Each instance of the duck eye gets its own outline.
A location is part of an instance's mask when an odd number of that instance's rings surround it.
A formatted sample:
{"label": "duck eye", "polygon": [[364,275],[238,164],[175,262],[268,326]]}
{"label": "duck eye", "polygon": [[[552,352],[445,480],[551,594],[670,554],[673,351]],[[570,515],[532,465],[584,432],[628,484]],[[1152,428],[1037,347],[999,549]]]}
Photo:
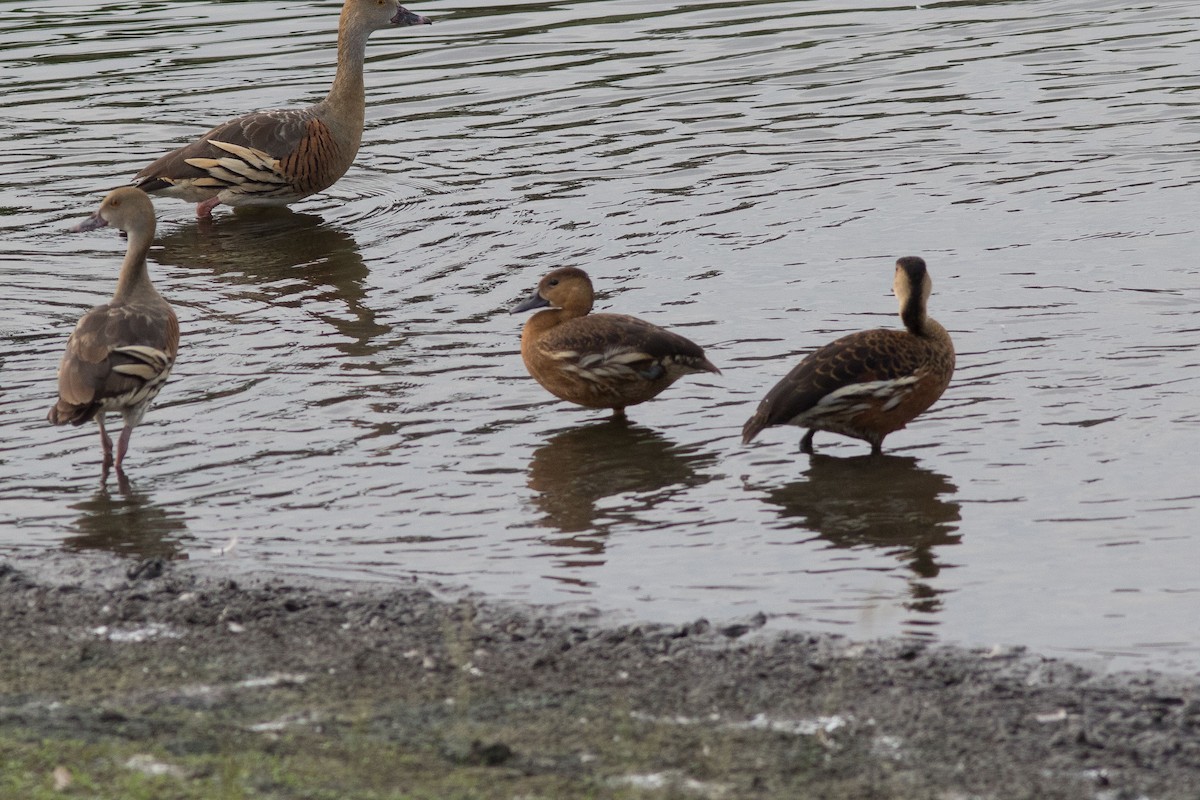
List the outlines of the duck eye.
{"label": "duck eye", "polygon": [[548,284],[550,286],[556,286],[560,283],[558,279],[551,279]]}

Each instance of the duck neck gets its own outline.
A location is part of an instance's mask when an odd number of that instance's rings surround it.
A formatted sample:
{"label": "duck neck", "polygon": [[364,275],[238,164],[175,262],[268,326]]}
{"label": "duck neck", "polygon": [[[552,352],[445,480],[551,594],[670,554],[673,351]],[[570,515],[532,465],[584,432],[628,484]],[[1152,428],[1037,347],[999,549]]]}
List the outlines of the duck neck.
{"label": "duck neck", "polygon": [[125,300],[147,294],[156,294],[148,274],[146,258],[153,238],[153,232],[133,230],[128,232],[129,242],[114,294],[114,300]]}
{"label": "duck neck", "polygon": [[369,32],[351,21],[349,5],[343,12],[339,27],[337,67],[333,83],[327,96],[320,105],[327,109],[326,122],[357,132],[361,135],[365,113],[364,67],[366,47]]}
{"label": "duck neck", "polygon": [[931,320],[927,317],[925,305],[923,300],[919,294],[914,294],[901,307],[900,314],[902,321],[908,331],[917,336],[926,336],[928,324]]}
{"label": "duck neck", "polygon": [[540,311],[532,316],[526,323],[523,329],[523,336],[536,336],[558,325],[565,320],[562,309],[553,308]]}
{"label": "duck neck", "polygon": [[953,345],[948,331],[937,321],[926,314],[924,307],[921,307],[919,315],[914,312],[910,315],[902,314],[905,326],[909,333],[926,341],[946,347],[953,353]]}

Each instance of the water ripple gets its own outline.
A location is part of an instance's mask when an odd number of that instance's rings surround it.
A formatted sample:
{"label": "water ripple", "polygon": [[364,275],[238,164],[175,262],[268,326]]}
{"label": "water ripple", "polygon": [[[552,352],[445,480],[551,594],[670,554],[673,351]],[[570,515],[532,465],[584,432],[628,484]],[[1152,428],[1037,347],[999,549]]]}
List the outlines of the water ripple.
{"label": "water ripple", "polygon": [[[388,578],[414,573],[449,577],[498,594],[678,619],[765,610],[779,625],[824,626],[867,637],[900,631],[979,644],[1006,641],[1068,651],[1139,653],[1157,663],[1200,663],[1193,622],[1196,502],[1190,458],[1199,437],[1194,194],[1200,126],[1191,68],[1200,54],[1199,11],[1181,0],[1142,9],[1111,2],[968,3],[690,2],[474,3],[425,8],[435,26],[375,34],[367,51],[367,127],[357,163],[334,189],[283,211],[228,212],[200,225],[187,204],[162,200],[150,272],[180,313],[184,344],[172,379],[134,437],[130,486],[100,486],[95,430],[47,427],[56,362],[75,318],[111,293],[124,242],[109,231],[67,236],[65,228],[152,158],[233,114],[317,100],[333,75],[336,2],[279,6],[193,2],[38,6],[8,1],[0,46],[9,136],[0,163],[13,179],[0,190],[4,298],[0,299],[0,521],[0,548],[73,547],[202,559],[236,535],[232,563]],[[777,430],[745,449],[736,432],[764,391],[810,349],[850,330],[895,323],[890,264],[909,251],[927,256],[935,282],[931,311],[955,334],[960,367],[945,399],[890,443],[885,461],[867,465],[860,444],[819,436],[820,459],[798,458],[796,433]],[[522,319],[506,312],[551,266],[583,265],[597,281],[599,309],[640,315],[700,341],[725,375],[685,380],[637,411],[628,429],[552,400],[525,373],[517,353]],[[1144,641],[1183,642],[1176,648],[1140,648]]]}

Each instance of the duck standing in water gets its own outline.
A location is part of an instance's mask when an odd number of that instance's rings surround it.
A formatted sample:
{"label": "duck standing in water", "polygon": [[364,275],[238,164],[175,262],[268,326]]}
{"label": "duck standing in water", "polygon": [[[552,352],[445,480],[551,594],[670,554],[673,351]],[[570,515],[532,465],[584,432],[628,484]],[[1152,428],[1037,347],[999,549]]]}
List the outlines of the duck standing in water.
{"label": "duck standing in water", "polygon": [[956,364],[952,340],[943,326],[927,316],[926,308],[932,285],[923,259],[910,256],[897,260],[893,287],[905,330],[876,329],[849,334],[813,352],[769,391],[743,429],[743,443],[748,443],[766,426],[793,425],[809,429],[801,441],[802,452],[813,453],[813,436],[818,429],[870,442],[873,454],[881,453],[884,437],[900,429],[931,406],[947,388]]}
{"label": "duck standing in water", "polygon": [[[91,310],[79,320],[68,341],[58,372],[59,398],[48,414],[48,421],[56,426],[70,423],[77,426],[96,419],[104,453],[104,470],[114,463],[120,473],[132,432],[166,381],[174,363],[180,335],[176,315],[152,284],[147,271],[146,257],[155,233],[154,207],[146,194],[130,186],[111,191],[95,214],[72,229],[83,232],[110,225],[127,232],[129,244],[112,300]],[[113,445],[105,429],[104,416],[110,412],[120,413],[125,421],[113,461]]]}
{"label": "duck standing in water", "polygon": [[430,24],[430,19],[411,12],[392,0],[346,0],[340,16],[337,71],[328,95],[321,102],[306,108],[255,112],[230,120],[204,134],[199,140],[164,155],[140,171],[132,184],[148,193],[196,202],[196,218],[209,219],[215,205],[286,205],[330,187],[351,167],[361,142],[365,116],[365,96],[363,72],[367,39],[373,31],[394,27]]}
{"label": "duck standing in water", "polygon": [[512,313],[546,307],[527,321],[522,332],[521,353],[529,373],[555,397],[589,408],[612,408],[614,420],[625,418],[625,408],[652,399],[685,374],[721,371],[705,358],[702,348],[686,338],[632,316],[602,313],[591,314],[594,296],[592,283],[584,270],[566,266],[549,272],[540,282],[534,294],[512,309]]}

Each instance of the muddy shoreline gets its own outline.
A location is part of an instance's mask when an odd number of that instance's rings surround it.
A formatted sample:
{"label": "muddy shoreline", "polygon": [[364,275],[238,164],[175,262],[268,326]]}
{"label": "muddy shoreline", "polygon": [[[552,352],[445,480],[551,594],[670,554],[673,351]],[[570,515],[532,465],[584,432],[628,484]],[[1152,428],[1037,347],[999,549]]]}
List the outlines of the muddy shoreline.
{"label": "muddy shoreline", "polygon": [[253,576],[224,577],[209,567],[159,561],[134,562],[98,555],[0,559],[0,749],[3,796],[357,798],[397,797],[1068,798],[1195,800],[1200,792],[1200,678],[1149,673],[1098,674],[1078,665],[1017,650],[983,652],[903,640],[856,644],[832,635],[764,634],[757,619],[680,625],[614,624],[427,588]]}

